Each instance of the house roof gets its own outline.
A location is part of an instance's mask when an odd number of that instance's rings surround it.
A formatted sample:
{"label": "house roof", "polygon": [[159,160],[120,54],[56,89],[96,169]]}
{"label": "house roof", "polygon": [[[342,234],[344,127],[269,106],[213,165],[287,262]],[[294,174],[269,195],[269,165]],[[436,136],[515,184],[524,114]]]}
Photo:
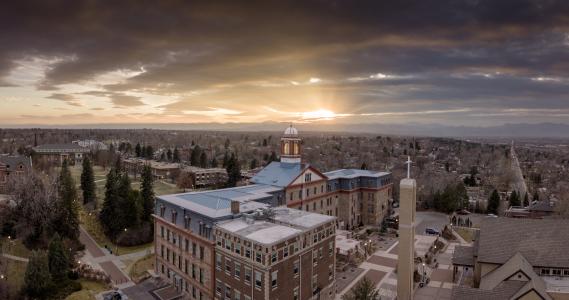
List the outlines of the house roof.
{"label": "house roof", "polygon": [[467,266],[474,266],[475,262],[474,261],[474,247],[468,246],[456,246],[453,254],[452,261],[453,266],[454,265]]}
{"label": "house roof", "polygon": [[6,165],[7,170],[12,170],[12,168],[16,168],[17,166],[22,165],[26,168],[30,168],[31,166],[31,159],[30,157],[22,156],[16,156],[0,155],[0,164]]}
{"label": "house roof", "polygon": [[281,187],[286,187],[305,170],[310,167],[308,164],[282,163],[280,162],[272,162],[264,168],[254,176],[250,180],[250,182]]}
{"label": "house roof", "polygon": [[254,201],[273,197],[270,193],[281,190],[275,187],[264,185],[250,185],[247,186],[206,191],[195,192],[158,196],[157,198],[211,218],[218,218],[231,215],[231,202],[234,201],[240,202],[240,212],[248,212],[267,207],[267,204]]}
{"label": "house roof", "polygon": [[348,179],[360,177],[376,177],[374,178],[385,176],[390,174],[391,173],[366,170],[356,169],[339,169],[341,170],[337,170],[329,172],[323,173],[330,179],[335,179],[339,178]]}
{"label": "house roof", "polygon": [[504,218],[484,219],[481,225],[477,252],[479,262],[501,264],[506,263],[514,254],[518,252],[523,255],[532,266],[537,267],[554,267],[569,268],[569,253],[566,246],[569,239],[569,220],[563,219],[526,219]]}
{"label": "house roof", "polygon": [[554,209],[552,205],[549,201],[537,201],[533,203],[532,203],[529,208],[529,211],[537,211],[548,212],[552,212],[555,210]]}

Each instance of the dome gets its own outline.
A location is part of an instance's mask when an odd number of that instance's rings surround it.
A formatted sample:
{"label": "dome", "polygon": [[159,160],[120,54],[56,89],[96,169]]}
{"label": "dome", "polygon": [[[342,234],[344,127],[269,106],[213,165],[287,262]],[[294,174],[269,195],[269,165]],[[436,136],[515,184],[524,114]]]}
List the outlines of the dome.
{"label": "dome", "polygon": [[289,127],[284,131],[284,135],[287,136],[297,136],[298,134],[298,130],[294,127],[293,127],[291,123],[290,127]]}

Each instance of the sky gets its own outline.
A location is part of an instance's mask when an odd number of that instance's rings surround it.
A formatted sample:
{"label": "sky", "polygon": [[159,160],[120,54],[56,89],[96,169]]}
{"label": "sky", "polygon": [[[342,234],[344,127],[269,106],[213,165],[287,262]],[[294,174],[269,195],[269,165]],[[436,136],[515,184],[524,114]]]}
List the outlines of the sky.
{"label": "sky", "polygon": [[3,1],[0,5],[0,124],[209,123],[254,123],[270,121],[304,123],[426,123],[466,126],[490,126],[511,123],[569,122],[569,1],[480,0],[356,1],[105,1]]}

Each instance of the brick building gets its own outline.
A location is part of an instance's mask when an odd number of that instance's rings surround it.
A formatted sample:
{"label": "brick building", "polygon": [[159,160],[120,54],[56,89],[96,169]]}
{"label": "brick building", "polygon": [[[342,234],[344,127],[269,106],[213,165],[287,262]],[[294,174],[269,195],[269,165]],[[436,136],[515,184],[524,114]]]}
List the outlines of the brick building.
{"label": "brick building", "polygon": [[[160,196],[156,200],[155,222],[156,238],[156,272],[169,279],[179,291],[192,299],[314,299],[330,299],[334,297],[335,266],[334,241],[336,228],[352,228],[361,225],[379,226],[388,213],[391,202],[393,184],[390,173],[350,169],[346,169],[323,173],[306,163],[301,163],[301,142],[296,129],[291,126],[285,132],[281,140],[281,161],[271,163],[250,179],[251,185],[233,188]],[[274,213],[266,212],[270,207]]]}
{"label": "brick building", "polygon": [[11,176],[20,176],[27,173],[31,171],[32,166],[31,157],[21,156],[0,155],[0,193],[5,192],[6,185],[8,181]]}
{"label": "brick building", "polygon": [[48,163],[60,165],[65,159],[71,165],[80,164],[83,162],[83,158],[90,153],[90,149],[79,145],[73,144],[44,144],[46,145],[41,145],[34,148],[37,159],[43,160]]}

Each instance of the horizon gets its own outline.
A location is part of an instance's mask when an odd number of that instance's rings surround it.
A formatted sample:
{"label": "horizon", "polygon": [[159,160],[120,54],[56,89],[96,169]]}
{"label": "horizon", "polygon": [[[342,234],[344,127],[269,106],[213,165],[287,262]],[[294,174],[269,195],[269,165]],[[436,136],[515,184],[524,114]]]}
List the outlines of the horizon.
{"label": "horizon", "polygon": [[182,2],[138,4],[67,1],[48,3],[33,2],[0,4],[0,19],[3,26],[0,38],[4,46],[0,51],[0,115],[3,126],[76,126],[114,124],[261,124],[271,122],[336,126],[354,124],[401,124],[410,122],[448,126],[488,127],[512,124],[569,123],[569,78],[568,74],[569,48],[569,4],[562,1],[539,3],[516,1],[435,2],[414,1],[404,4],[365,2],[294,2],[282,1],[241,4],[232,3]]}

